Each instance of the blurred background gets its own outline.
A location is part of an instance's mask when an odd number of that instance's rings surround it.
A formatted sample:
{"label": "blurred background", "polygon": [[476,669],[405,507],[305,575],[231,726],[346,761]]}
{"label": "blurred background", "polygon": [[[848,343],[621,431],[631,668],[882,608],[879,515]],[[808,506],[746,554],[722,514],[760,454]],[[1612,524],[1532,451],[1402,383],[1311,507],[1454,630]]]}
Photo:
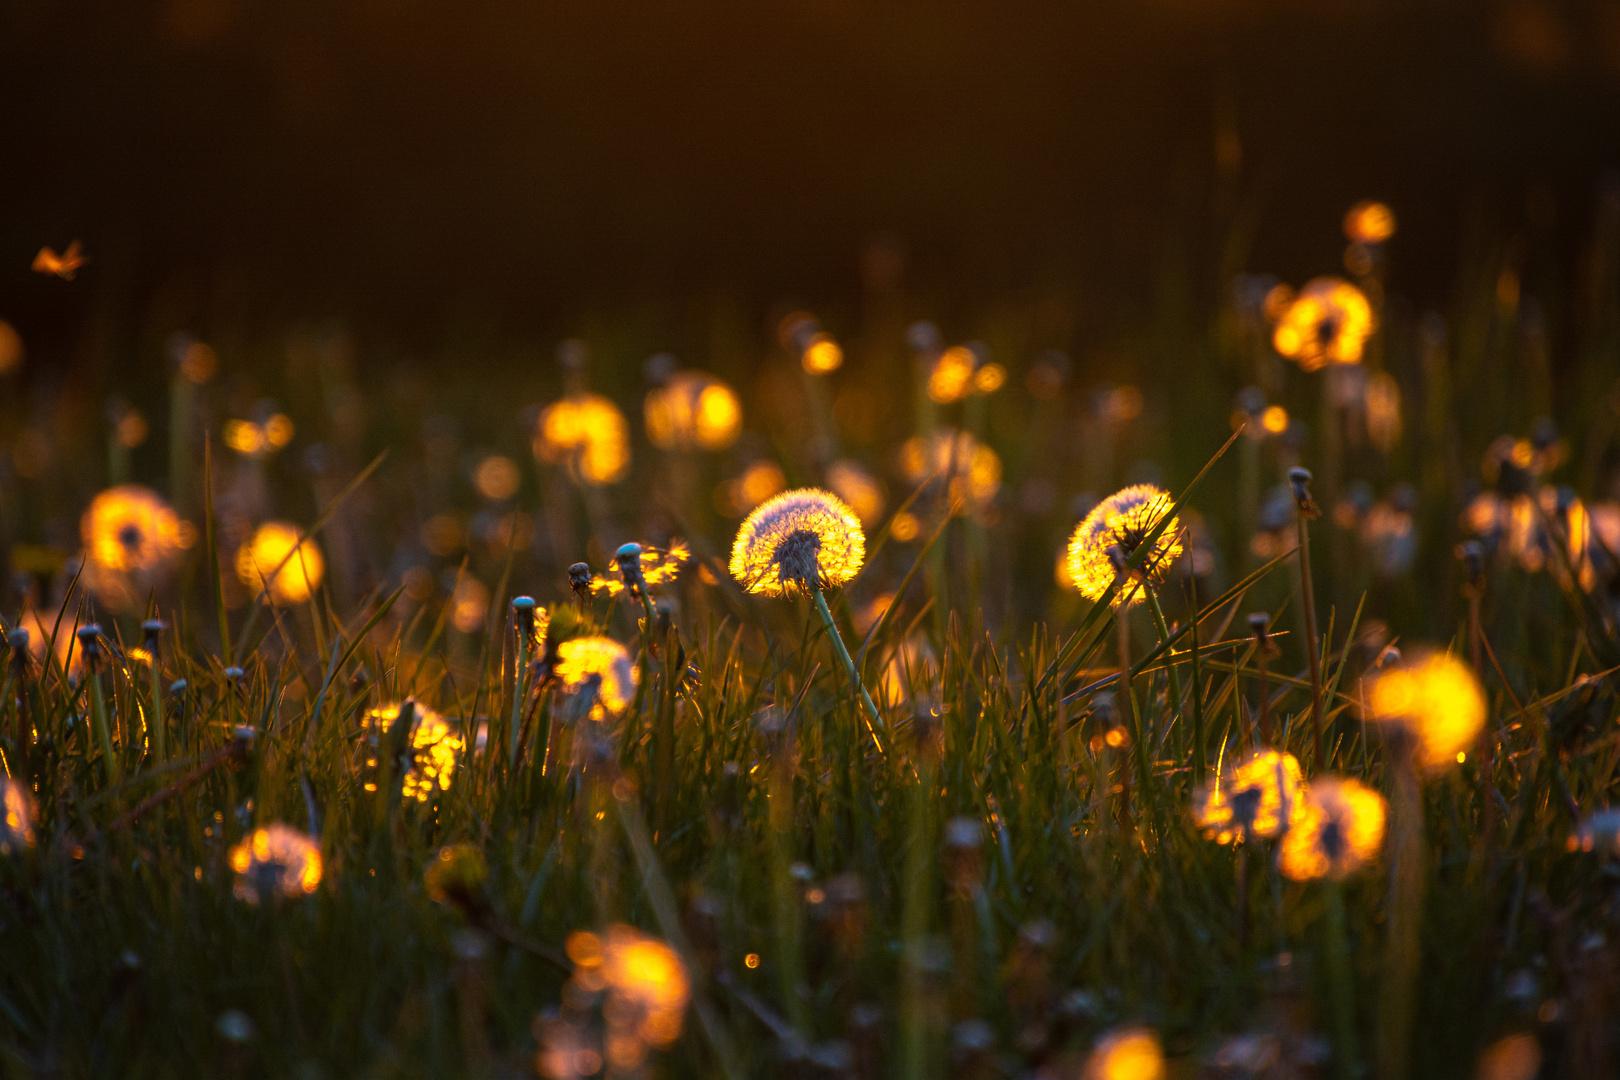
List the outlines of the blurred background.
{"label": "blurred background", "polygon": [[[240,517],[304,520],[382,447],[419,466],[391,488],[423,523],[459,500],[462,534],[484,501],[476,469],[493,451],[522,466],[514,496],[530,511],[546,499],[528,452],[539,408],[566,390],[558,343],[632,419],[636,482],[575,513],[582,526],[617,520],[615,541],[643,528],[632,492],[655,479],[638,413],[662,352],[731,381],[742,397],[744,435],[701,483],[735,482],[753,459],[779,459],[787,482],[815,481],[835,449],[867,463],[894,505],[906,487],[895,445],[915,430],[912,324],[931,319],[945,343],[971,341],[1009,376],[977,427],[1005,465],[1000,506],[1031,520],[1026,557],[1042,591],[1052,588],[1050,556],[1090,497],[1133,478],[1180,485],[1228,433],[1232,395],[1252,383],[1312,420],[1316,399],[1244,344],[1243,317],[1270,285],[1346,273],[1345,209],[1364,197],[1389,203],[1400,225],[1376,266],[1382,337],[1374,361],[1406,391],[1405,429],[1360,463],[1371,499],[1406,481],[1430,495],[1427,551],[1447,554],[1481,454],[1499,434],[1524,436],[1548,414],[1577,442],[1602,419],[1616,360],[1616,256],[1620,247],[1620,4],[1598,0],[1159,0],[1001,3],[826,0],[597,4],[343,0],[15,0],[0,11],[0,316],[16,330],[18,356],[0,383],[12,456],[0,461],[0,524],[13,542],[71,552],[88,495],[120,477],[154,485],[197,520],[195,495],[175,490],[174,367],[194,340],[215,354],[194,424],[219,443],[228,421],[289,417],[288,445],[249,453],[270,483],[228,477]],[[845,351],[824,403],[837,431],[813,431],[782,326],[790,312],[809,311]],[[416,558],[381,540],[349,557],[352,598]],[[1075,431],[1123,384],[1129,430],[1103,452]],[[71,281],[29,269],[36,251],[79,241],[88,260]],[[699,497],[707,521],[662,521],[664,536],[695,523],[723,541],[738,502]],[[1253,521],[1212,522],[1224,563],[1242,564]],[[1423,351],[1441,349],[1468,398],[1437,397]],[[1586,474],[1588,499],[1607,491],[1606,442]],[[144,423],[138,440],[117,433],[127,410]],[[574,551],[535,555],[547,576]],[[1452,455],[1426,482],[1424,455]]]}

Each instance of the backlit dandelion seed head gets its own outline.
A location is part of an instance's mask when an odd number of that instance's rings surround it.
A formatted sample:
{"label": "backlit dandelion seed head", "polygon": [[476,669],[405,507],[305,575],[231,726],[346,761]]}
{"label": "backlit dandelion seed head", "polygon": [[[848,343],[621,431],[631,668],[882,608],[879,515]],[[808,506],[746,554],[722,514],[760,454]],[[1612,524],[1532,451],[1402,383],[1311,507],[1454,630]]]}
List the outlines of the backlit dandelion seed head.
{"label": "backlit dandelion seed head", "polygon": [[1298,814],[1282,841],[1278,863],[1284,875],[1296,881],[1327,877],[1340,881],[1374,860],[1382,847],[1386,816],[1386,802],[1378,792],[1350,778],[1322,777],[1308,785]]}
{"label": "backlit dandelion seed head", "polygon": [[1225,844],[1244,841],[1252,837],[1272,838],[1286,831],[1299,813],[1302,802],[1303,779],[1299,763],[1293,755],[1267,748],[1211,780],[1195,795],[1194,814],[1196,825],[1218,843]]}
{"label": "backlit dandelion seed head", "polygon": [[1297,295],[1277,323],[1272,341],[1278,353],[1295,361],[1306,371],[1314,371],[1331,364],[1355,364],[1360,363],[1366,340],[1377,326],[1371,306],[1362,291],[1342,279],[1325,277],[1312,280]]}
{"label": "backlit dandelion seed head", "polygon": [[592,486],[600,486],[616,482],[627,474],[630,463],[629,428],[624,416],[613,402],[600,395],[585,393],[561,399],[541,411],[532,449],[537,458],[548,463],[564,465],[576,481]]}
{"label": "backlit dandelion seed head", "polygon": [[854,511],[830,491],[808,488],[786,492],[769,500],[753,510],[739,528],[730,560],[730,573],[750,592],[773,595],[841,586],[858,572],[865,559],[865,541],[860,522]]}
{"label": "backlit dandelion seed head", "polygon": [[565,694],[576,695],[587,693],[591,695],[590,715],[597,720],[623,712],[632,701],[639,677],[624,646],[609,638],[597,636],[578,638],[563,642],[558,648],[559,661],[554,672]]}
{"label": "backlit dandelion seed head", "polygon": [[[1120,490],[1095,506],[1077,527],[1068,544],[1067,571],[1076,588],[1090,600],[1099,601],[1117,576],[1108,549],[1117,547],[1128,560],[1136,555],[1151,531],[1170,511],[1173,501],[1167,492],[1151,484],[1138,484]],[[1137,570],[1131,571],[1128,580],[1113,597],[1115,605],[1140,602],[1144,588],[1162,582],[1172,562],[1183,552],[1180,523],[1171,516]]]}
{"label": "backlit dandelion seed head", "polygon": [[228,857],[231,868],[236,873],[235,896],[254,904],[279,897],[294,898],[313,894],[322,879],[323,865],[319,847],[308,835],[278,823],[255,829],[239,844],[230,849]]}
{"label": "backlit dandelion seed head", "polygon": [[1088,1058],[1083,1075],[1084,1080],[1163,1080],[1166,1074],[1164,1056],[1157,1036],[1150,1030],[1143,1028],[1125,1028],[1111,1033],[1099,1041]]}
{"label": "backlit dandelion seed head", "polygon": [[7,778],[0,778],[0,856],[6,856],[32,848],[35,840],[34,823],[35,816],[33,802],[27,787],[21,783]]}
{"label": "backlit dandelion seed head", "polygon": [[644,401],[644,417],[648,438],[657,447],[668,450],[721,450],[733,444],[742,430],[742,408],[736,393],[725,382],[701,372],[679,371],[648,393]]}
{"label": "backlit dandelion seed head", "polygon": [[[662,549],[648,545],[640,545],[639,566],[641,578],[648,588],[671,583],[677,578],[684,564],[690,560],[690,550],[683,540],[673,540],[668,548]],[[604,591],[610,596],[618,596],[631,588],[632,583],[627,580],[622,568],[615,563],[591,581],[591,589]]]}
{"label": "backlit dandelion seed head", "polygon": [[1399,726],[1414,736],[1418,761],[1426,770],[1441,771],[1455,764],[1457,755],[1472,747],[1484,723],[1486,707],[1483,694],[1471,667],[1454,657],[1438,652],[1410,654],[1403,662],[1379,673],[1366,689],[1367,719],[1380,724]]}
{"label": "backlit dandelion seed head", "polygon": [[257,594],[268,590],[269,601],[278,606],[292,606],[308,601],[324,577],[324,559],[312,538],[305,537],[300,543],[300,529],[288,523],[273,520],[260,526],[249,541],[237,551],[236,566],[238,579]]}
{"label": "backlit dandelion seed head", "polygon": [[[460,755],[466,746],[464,740],[443,717],[426,706],[412,700],[405,703],[382,706],[369,710],[366,715],[366,724],[381,742],[399,718],[402,708],[409,704],[412,710],[411,726],[406,736],[405,749],[408,765],[401,782],[402,798],[425,802],[437,793],[450,788]],[[378,763],[376,756],[367,760],[368,767],[375,768]],[[375,783],[367,783],[367,790],[375,790]]]}
{"label": "backlit dandelion seed head", "polygon": [[140,485],[122,485],[102,492],[95,497],[81,519],[81,536],[88,559],[100,569],[123,573],[161,573],[171,568],[186,544],[187,530],[172,508],[156,493]]}

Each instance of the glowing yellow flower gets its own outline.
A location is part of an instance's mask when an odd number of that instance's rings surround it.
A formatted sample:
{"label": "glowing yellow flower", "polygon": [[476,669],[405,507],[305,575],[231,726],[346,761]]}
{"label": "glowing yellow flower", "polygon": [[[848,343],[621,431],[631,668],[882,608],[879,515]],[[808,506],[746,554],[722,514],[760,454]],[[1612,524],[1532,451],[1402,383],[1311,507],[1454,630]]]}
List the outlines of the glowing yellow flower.
{"label": "glowing yellow flower", "polygon": [[236,566],[237,578],[257,594],[265,591],[267,586],[270,601],[279,606],[295,605],[308,601],[324,576],[324,560],[313,539],[306,538],[300,543],[300,531],[289,523],[272,521],[261,525],[250,540],[237,551]]}
{"label": "glowing yellow flower", "polygon": [[33,802],[27,787],[10,779],[0,778],[0,810],[4,810],[0,822],[0,855],[9,855],[32,847],[35,839]]}
{"label": "glowing yellow flower", "polygon": [[1388,240],[1396,232],[1396,221],[1394,211],[1385,203],[1369,200],[1364,200],[1352,206],[1345,216],[1343,227],[1346,237],[1355,243],[1376,244]]}
{"label": "glowing yellow flower", "polygon": [[533,445],[534,456],[545,462],[565,465],[576,480],[595,487],[619,481],[627,473],[630,462],[628,425],[623,415],[611,401],[599,395],[585,393],[562,399],[545,408],[540,415]]}
{"label": "glowing yellow flower", "polygon": [[[690,552],[683,540],[673,540],[667,550],[640,544],[639,566],[641,577],[648,587],[669,583],[675,580],[681,568],[690,558]],[[593,589],[605,591],[609,596],[617,596],[630,588],[631,583],[627,581],[620,565],[615,562],[604,573],[593,578],[591,585]]]}
{"label": "glowing yellow flower", "polygon": [[165,501],[150,489],[137,485],[123,485],[102,492],[95,497],[81,519],[81,535],[88,558],[100,569],[126,573],[159,573],[170,568],[185,545],[185,532],[181,521]]}
{"label": "glowing yellow flower", "polygon": [[840,460],[832,463],[828,468],[826,476],[826,486],[843,500],[856,514],[864,526],[871,526],[881,518],[885,501],[883,489],[877,480],[861,465],[849,460]]}
{"label": "glowing yellow flower", "polygon": [[647,435],[654,445],[667,450],[721,450],[735,442],[741,430],[742,410],[736,394],[727,384],[702,372],[682,371],[671,375],[665,383],[649,392],[643,402]]}
{"label": "glowing yellow flower", "polygon": [[[1109,550],[1117,546],[1128,561],[1145,541],[1148,533],[1170,512],[1173,501],[1167,492],[1149,483],[1125,487],[1097,505],[1077,527],[1069,542],[1067,567],[1070,578],[1082,594],[1092,601],[1100,600],[1117,575]],[[1138,570],[1131,572],[1130,580],[1114,595],[1115,605],[1140,602],[1144,587],[1162,581],[1174,559],[1183,552],[1179,521],[1171,516]]]}
{"label": "glowing yellow flower", "polygon": [[1222,844],[1241,842],[1252,836],[1272,838],[1287,830],[1298,815],[1302,800],[1302,772],[1294,755],[1267,749],[1258,752],[1223,777],[1218,774],[1197,793],[1194,803],[1194,816],[1198,826]]}
{"label": "glowing yellow flower", "polygon": [[1383,843],[1386,814],[1385,800],[1379,793],[1350,778],[1322,777],[1307,786],[1300,810],[1282,842],[1279,857],[1280,870],[1292,880],[1307,880],[1324,877],[1341,880],[1376,858]]}
{"label": "glowing yellow flower", "polygon": [[1306,371],[1313,371],[1330,364],[1354,364],[1360,362],[1366,340],[1376,327],[1371,305],[1361,291],[1341,278],[1316,278],[1307,284],[1289,306],[1275,328],[1273,343],[1279,354],[1294,360]]}
{"label": "glowing yellow flower", "polygon": [[1085,1080],[1163,1080],[1166,1074],[1165,1062],[1159,1042],[1154,1033],[1144,1028],[1126,1028],[1111,1033],[1099,1041],[1089,1057],[1083,1075]]}
{"label": "glowing yellow flower", "polygon": [[1382,671],[1366,690],[1368,719],[1381,724],[1401,725],[1415,737],[1418,760],[1426,769],[1440,771],[1456,763],[1457,755],[1472,747],[1484,723],[1486,706],[1479,684],[1470,666],[1444,653],[1414,654],[1399,665]]}
{"label": "glowing yellow flower", "polygon": [[628,1029],[624,1032],[652,1046],[670,1046],[679,1036],[690,995],[690,982],[686,967],[676,952],[665,943],[626,925],[613,925],[604,938],[583,931],[569,935],[564,948],[576,967],[576,978],[584,987],[606,988],[611,999],[602,1011],[610,1026]]}
{"label": "glowing yellow flower", "polygon": [[234,895],[251,903],[257,903],[280,896],[294,898],[312,894],[322,878],[323,864],[318,846],[309,836],[280,823],[256,829],[239,844],[229,850],[229,863],[237,875]]}
{"label": "glowing yellow flower", "polygon": [[[412,710],[411,726],[406,741],[409,766],[402,779],[403,798],[425,802],[438,790],[449,790],[459,755],[464,748],[465,742],[438,713],[413,700],[408,700]],[[381,741],[398,720],[403,703],[371,709],[367,713],[367,724]],[[377,757],[367,760],[368,768],[377,768]],[[366,790],[376,790],[375,783],[366,783]]]}
{"label": "glowing yellow flower", "polygon": [[932,477],[948,480],[948,492],[953,505],[969,503],[982,507],[991,501],[999,489],[1002,477],[1002,463],[996,452],[966,432],[939,429],[926,437],[917,436],[907,440],[900,451],[900,462],[903,473],[912,484],[919,484]]}
{"label": "glowing yellow flower", "polygon": [[773,595],[840,586],[854,576],[866,558],[864,537],[858,516],[833,493],[809,487],[779,494],[753,510],[739,528],[730,560],[730,573],[751,592]]}
{"label": "glowing yellow flower", "polygon": [[600,720],[607,715],[623,712],[631,703],[639,677],[630,660],[629,654],[617,641],[604,637],[584,637],[563,642],[558,648],[559,661],[554,672],[564,692],[571,695],[590,694],[590,717]]}

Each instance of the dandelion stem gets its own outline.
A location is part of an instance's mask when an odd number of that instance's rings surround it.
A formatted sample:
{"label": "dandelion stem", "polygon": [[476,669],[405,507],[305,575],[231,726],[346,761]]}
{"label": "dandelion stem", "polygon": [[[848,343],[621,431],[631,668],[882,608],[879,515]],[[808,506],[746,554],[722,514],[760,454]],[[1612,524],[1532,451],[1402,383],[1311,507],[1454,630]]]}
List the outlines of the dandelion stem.
{"label": "dandelion stem", "polygon": [[[1118,692],[1124,696],[1131,725],[1131,737],[1138,776],[1137,785],[1145,799],[1148,788],[1149,774],[1147,761],[1146,735],[1142,718],[1135,696],[1130,664],[1129,620],[1126,616],[1128,608],[1122,605],[1115,611],[1115,616],[1119,671],[1119,681]],[[1132,814],[1127,798],[1125,810],[1128,817]]]}
{"label": "dandelion stem", "polygon": [[839,631],[821,588],[812,585],[810,589],[816,608],[825,626],[837,657],[845,670],[867,713],[869,731],[873,741],[880,754],[885,752],[877,729],[882,723],[881,717],[873,700],[865,688]]}
{"label": "dandelion stem", "polygon": [[1392,741],[1393,780],[1390,803],[1389,879],[1386,963],[1380,1000],[1380,1015],[1376,1076],[1390,1080],[1404,1080],[1408,1073],[1415,982],[1420,958],[1420,935],[1425,876],[1425,844],[1422,799],[1413,747],[1405,736]]}
{"label": "dandelion stem", "polygon": [[99,671],[91,671],[88,676],[91,688],[92,713],[102,751],[105,757],[109,784],[117,784],[121,775],[120,763],[112,745],[104,690]]}
{"label": "dandelion stem", "polygon": [[1196,575],[1188,574],[1190,624],[1189,628],[1190,646],[1190,666],[1192,681],[1191,701],[1193,714],[1193,783],[1201,786],[1205,781],[1207,771],[1206,752],[1206,734],[1199,654],[1199,642],[1198,606],[1196,588]]}
{"label": "dandelion stem", "polygon": [[[1170,690],[1170,698],[1167,723],[1172,722],[1181,705],[1181,686],[1177,669],[1171,658],[1167,655],[1165,664]],[[1143,587],[1157,629],[1163,642],[1168,646],[1172,639],[1171,633],[1160,602],[1154,589]]]}
{"label": "dandelion stem", "polygon": [[1332,993],[1332,1007],[1334,1030],[1334,1055],[1335,1069],[1340,1080],[1353,1080],[1359,1073],[1358,1055],[1354,1019],[1354,997],[1342,887],[1338,881],[1328,878],[1323,881],[1326,916],[1324,925],[1326,961]]}
{"label": "dandelion stem", "polygon": [[1308,518],[1304,510],[1296,510],[1299,561],[1302,589],[1302,607],[1307,655],[1311,686],[1311,710],[1313,749],[1315,769],[1320,772],[1326,768],[1323,747],[1322,686],[1316,616],[1309,543]]}

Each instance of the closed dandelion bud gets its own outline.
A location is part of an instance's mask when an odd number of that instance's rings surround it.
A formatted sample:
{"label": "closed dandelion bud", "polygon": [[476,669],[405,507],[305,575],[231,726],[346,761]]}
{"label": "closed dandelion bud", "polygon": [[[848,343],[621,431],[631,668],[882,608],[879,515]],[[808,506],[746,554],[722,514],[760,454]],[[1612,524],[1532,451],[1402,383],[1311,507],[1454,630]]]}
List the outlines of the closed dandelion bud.
{"label": "closed dandelion bud", "polygon": [[1457,546],[1457,555],[1463,565],[1471,586],[1477,587],[1482,584],[1485,570],[1485,553],[1483,545],[1478,540],[1467,540]]}
{"label": "closed dandelion bud", "polygon": [[1260,612],[1250,613],[1247,618],[1249,626],[1256,640],[1258,647],[1268,655],[1274,652],[1274,646],[1269,634],[1270,617],[1268,613]]}
{"label": "closed dandelion bud", "polygon": [[977,819],[963,816],[953,818],[946,824],[944,869],[947,882],[953,891],[960,895],[970,895],[980,884],[982,877],[983,826]]}
{"label": "closed dandelion bud", "polygon": [[1314,520],[1322,514],[1319,507],[1312,498],[1308,487],[1313,477],[1310,471],[1301,467],[1294,467],[1289,470],[1288,478],[1299,513],[1307,520]]}
{"label": "closed dandelion bud", "polygon": [[91,624],[78,629],[77,634],[86,665],[92,670],[102,657],[101,639],[101,632],[99,626],[95,624]]}
{"label": "closed dandelion bud", "polygon": [[510,601],[515,623],[522,640],[530,640],[534,637],[536,603],[532,597],[520,596]]}
{"label": "closed dandelion bud", "polygon": [[591,592],[592,572],[589,565],[584,562],[578,562],[568,567],[568,578],[570,588],[582,601],[589,598]]}
{"label": "closed dandelion bud", "polygon": [[232,666],[224,669],[222,674],[226,681],[234,688],[239,688],[245,677],[245,673],[244,669],[238,666]]}
{"label": "closed dandelion bud", "polygon": [[631,542],[620,546],[615,554],[614,559],[628,588],[637,589],[643,586],[640,563],[642,548],[639,543]]}
{"label": "closed dandelion bud", "polygon": [[28,669],[30,636],[28,631],[24,629],[14,629],[7,636],[7,641],[11,654],[11,663],[13,671],[19,680],[26,675]]}
{"label": "closed dandelion bud", "polygon": [[168,627],[162,620],[153,619],[142,622],[143,646],[149,657],[155,660],[161,635]]}

